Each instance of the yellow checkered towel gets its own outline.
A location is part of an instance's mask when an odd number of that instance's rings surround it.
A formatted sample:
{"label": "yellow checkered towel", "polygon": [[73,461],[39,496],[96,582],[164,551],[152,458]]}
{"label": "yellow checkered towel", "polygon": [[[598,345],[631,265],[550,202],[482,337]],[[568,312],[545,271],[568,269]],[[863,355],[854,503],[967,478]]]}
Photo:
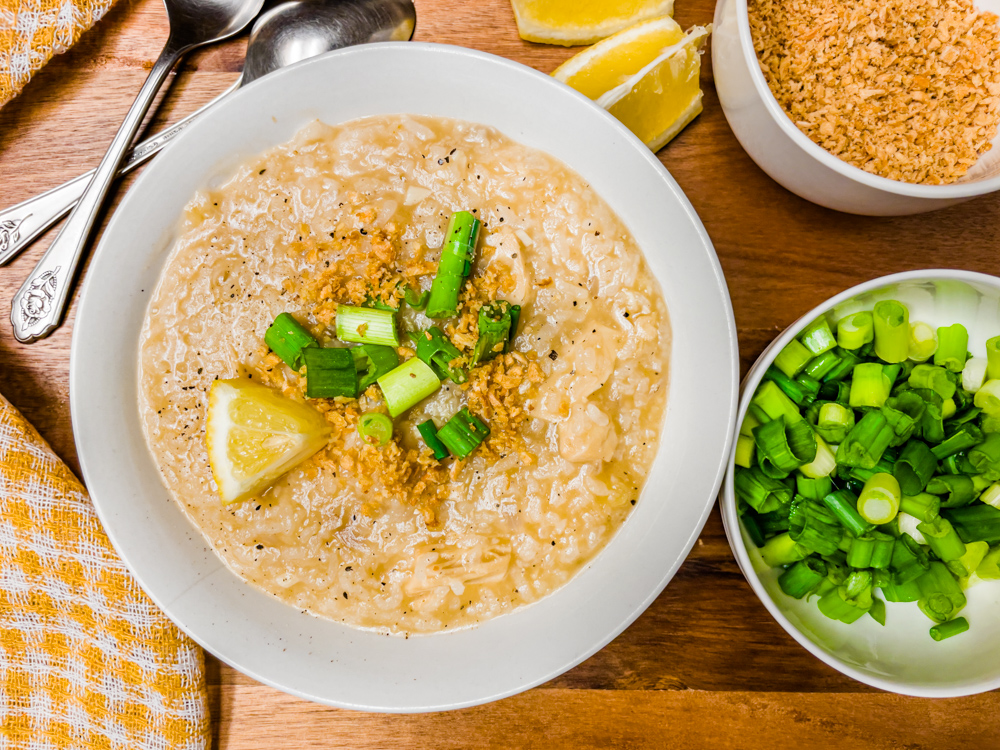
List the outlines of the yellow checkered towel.
{"label": "yellow checkered towel", "polygon": [[65,51],[76,42],[80,35],[98,21],[111,6],[115,0],[0,0],[0,107],[20,92],[33,74],[39,70],[53,55]]}
{"label": "yellow checkered towel", "polygon": [[23,417],[0,395],[0,748],[45,748],[172,749],[201,750],[210,744],[203,655],[146,597],[110,545],[83,487]]}

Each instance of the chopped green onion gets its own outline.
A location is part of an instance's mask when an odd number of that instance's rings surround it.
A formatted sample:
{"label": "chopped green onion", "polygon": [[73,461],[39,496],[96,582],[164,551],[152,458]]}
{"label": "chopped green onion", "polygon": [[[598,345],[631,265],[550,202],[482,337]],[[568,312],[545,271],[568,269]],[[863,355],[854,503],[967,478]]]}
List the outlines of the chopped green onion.
{"label": "chopped green onion", "polygon": [[879,525],[890,522],[898,513],[901,493],[899,484],[892,474],[884,473],[877,473],[867,480],[858,499],[857,508],[859,515],[866,521],[872,524]]}
{"label": "chopped green onion", "polygon": [[745,415],[740,427],[740,435],[747,436],[752,438],[752,429],[762,423],[749,410]]}
{"label": "chopped green onion", "polygon": [[[765,537],[755,516],[752,512],[748,512],[741,515],[741,519],[743,526],[755,547],[760,548],[765,544]],[[445,453],[447,456],[447,451],[445,448]]]}
{"label": "chopped green onion", "polygon": [[854,369],[851,386],[849,403],[851,407],[873,407],[878,408],[884,405],[889,396],[891,387],[891,381],[883,372],[883,365],[876,363],[860,363]]}
{"label": "chopped green onion", "polygon": [[803,419],[801,414],[795,403],[790,400],[773,381],[768,380],[762,383],[755,393],[751,403],[759,407],[770,420],[776,419],[780,416],[784,416],[786,423],[790,424]]}
{"label": "chopped green onion", "polygon": [[843,584],[823,596],[818,603],[819,610],[829,618],[849,624],[854,622],[865,614],[872,607],[872,575],[870,571],[860,570],[852,573]]}
{"label": "chopped green onion", "polygon": [[742,467],[749,468],[754,464],[754,457],[755,443],[753,437],[740,434],[737,439],[735,453],[735,464]]}
{"label": "chopped green onion", "polygon": [[865,311],[844,317],[837,323],[837,343],[842,349],[855,350],[874,340],[874,325],[872,313]]}
{"label": "chopped green onion", "polygon": [[520,305],[511,305],[510,310],[510,316],[511,322],[506,342],[504,346],[504,353],[509,353],[513,348],[514,340],[516,339],[521,310]]}
{"label": "chopped green onion", "polygon": [[891,300],[884,300],[875,304],[873,313],[875,354],[883,361],[890,364],[905,361],[909,355],[909,347],[910,331],[907,308],[898,302]]}
{"label": "chopped green onion", "polygon": [[988,379],[980,388],[976,393],[974,399],[975,406],[981,409],[989,416],[1000,417],[1000,379]]}
{"label": "chopped green onion", "polygon": [[961,386],[964,391],[975,394],[985,382],[989,365],[988,360],[982,357],[973,357],[966,362],[962,374]]}
{"label": "chopped green onion", "polygon": [[989,545],[983,541],[977,541],[966,544],[966,552],[958,560],[946,561],[946,564],[953,573],[959,576],[960,580],[960,584],[964,589],[968,584],[968,579],[977,569],[989,551]]}
{"label": "chopped green onion", "polygon": [[860,536],[873,529],[873,525],[864,520],[857,511],[857,499],[849,490],[838,490],[823,497],[823,502],[834,514],[843,526],[856,536]]}
{"label": "chopped green onion", "polygon": [[799,494],[808,499],[818,501],[822,501],[823,497],[831,492],[833,488],[831,479],[827,476],[815,478],[811,478],[800,475],[796,477],[796,489]]}
{"label": "chopped green onion", "polygon": [[920,597],[920,590],[916,580],[912,580],[906,583],[898,584],[891,581],[885,584],[880,587],[886,599],[891,602],[916,602]]}
{"label": "chopped green onion", "polygon": [[757,450],[757,462],[764,473],[775,478],[783,478],[793,470],[815,459],[817,448],[816,435],[805,420],[786,425],[784,417],[781,416],[752,430]]}
{"label": "chopped green onion", "polygon": [[909,359],[916,362],[923,362],[929,359],[935,352],[938,346],[935,332],[933,328],[925,323],[917,322],[910,325],[910,338],[908,351]]}
{"label": "chopped green onion", "polygon": [[862,568],[885,569],[889,567],[896,539],[879,531],[873,531],[853,539],[847,554],[847,563],[850,568]]}
{"label": "chopped green onion", "polygon": [[383,393],[390,415],[394,418],[432,394],[439,388],[441,381],[430,367],[417,357],[412,357],[389,372],[379,377],[377,381]]}
{"label": "chopped green onion", "polygon": [[962,617],[958,617],[948,621],[931,627],[929,633],[933,640],[940,641],[965,632],[969,629],[969,624],[966,618]]}
{"label": "chopped green onion", "polygon": [[512,332],[512,309],[516,307],[505,301],[500,300],[486,305],[479,310],[478,319],[478,336],[471,359],[472,366],[491,359],[504,350]]}
{"label": "chopped green onion", "polygon": [[897,539],[893,549],[892,559],[890,564],[893,571],[893,584],[902,585],[918,580],[929,568],[929,559],[928,555],[921,545],[908,534],[901,534]]}
{"label": "chopped green onion", "polygon": [[816,428],[817,433],[826,441],[838,444],[843,441],[846,436],[855,425],[855,418],[852,410],[835,402],[827,402],[820,408]]}
{"label": "chopped green onion", "polygon": [[450,378],[454,383],[465,383],[468,378],[467,370],[463,366],[465,360],[460,350],[456,348],[440,329],[436,327],[432,327],[426,330],[418,332],[414,335],[416,342],[416,355],[429,366],[440,379]]}
{"label": "chopped green onion", "polygon": [[483,421],[464,407],[444,424],[437,433],[438,440],[454,455],[459,458],[465,458],[482,443],[491,432]]}
{"label": "chopped green onion", "polygon": [[795,500],[792,505],[788,519],[790,536],[801,546],[821,555],[831,555],[837,551],[844,534],[836,516],[821,504],[806,500]]}
{"label": "chopped green onion", "polygon": [[935,391],[928,389],[914,389],[910,392],[920,397],[924,402],[925,407],[920,420],[919,434],[927,443],[940,443],[945,438],[943,419],[943,399]]}
{"label": "chopped green onion", "polygon": [[364,344],[350,349],[359,378],[358,392],[362,393],[375,383],[379,377],[393,369],[399,364],[399,358],[395,348],[391,347],[372,344]]}
{"label": "chopped green onion", "polygon": [[779,586],[786,595],[799,599],[813,592],[826,577],[828,570],[826,563],[819,559],[811,557],[797,562],[782,573],[778,579]]}
{"label": "chopped green onion", "polygon": [[470,273],[482,223],[469,211],[460,211],[452,215],[450,219],[441,253],[438,269],[432,284],[425,314],[430,318],[437,319],[453,316],[458,312],[459,293],[464,280]]}
{"label": "chopped green onion", "polygon": [[987,379],[1000,379],[1000,335],[987,340],[985,344],[988,363],[987,374]]}
{"label": "chopped green onion", "polygon": [[893,430],[895,437],[890,444],[894,446],[902,445],[908,441],[922,421],[926,406],[924,400],[916,393],[911,390],[904,390],[889,398],[881,410],[888,423]]}
{"label": "chopped green onion", "polygon": [[820,380],[830,372],[835,367],[840,363],[841,358],[836,352],[831,350],[823,353],[812,360],[805,368],[803,372],[811,377],[815,379]]}
{"label": "chopped green onion", "polygon": [[976,575],[984,580],[996,580],[1000,579],[1000,545],[991,549],[984,557],[975,571]]}
{"label": "chopped green onion", "polygon": [[964,423],[942,442],[930,449],[938,461],[984,442],[985,437],[980,429],[972,423]]}
{"label": "chopped green onion", "polygon": [[802,371],[814,356],[812,352],[796,339],[792,339],[781,351],[774,360],[773,365],[788,377],[793,378]]}
{"label": "chopped green onion", "polygon": [[900,489],[903,496],[915,496],[922,492],[937,468],[937,460],[931,449],[924,443],[915,439],[910,439],[904,446],[894,466],[893,474],[899,483]]}
{"label": "chopped green onion", "polygon": [[911,496],[904,494],[900,500],[900,512],[905,513],[921,521],[929,521],[938,516],[941,505],[940,498],[931,494],[922,492]]}
{"label": "chopped green onion", "polygon": [[872,605],[868,611],[868,615],[872,617],[878,624],[884,627],[886,622],[886,607],[884,601],[876,596],[872,595]]}
{"label": "chopped green onion", "polygon": [[773,537],[767,541],[760,551],[764,562],[770,567],[776,567],[791,564],[808,556],[809,552],[793,540],[787,532]]}
{"label": "chopped green onion", "polygon": [[942,510],[941,515],[949,520],[963,542],[968,543],[978,541],[984,541],[992,545],[1000,542],[1000,510],[989,505],[977,503],[969,506],[957,508]]}
{"label": "chopped green onion", "polygon": [[930,563],[929,568],[917,581],[921,591],[921,597],[918,601],[918,605],[925,615],[936,622],[943,623],[953,618],[965,605],[967,600],[960,587],[957,580],[942,562],[935,561]]}
{"label": "chopped green onion", "polygon": [[941,366],[952,372],[961,372],[965,366],[968,344],[968,332],[963,325],[957,323],[947,327],[941,327],[937,328],[938,342],[938,347],[934,355],[934,364]]}
{"label": "chopped green onion", "polygon": [[945,518],[939,516],[931,520],[920,522],[917,527],[934,553],[944,562],[960,559],[966,552],[966,547],[949,521]]}
{"label": "chopped green onion", "polygon": [[815,459],[810,463],[805,464],[798,468],[800,473],[809,478],[819,478],[829,476],[836,468],[836,458],[834,453],[822,438],[816,435],[816,445],[817,449]]}
{"label": "chopped green onion", "polygon": [[362,415],[359,420],[359,432],[364,440],[371,445],[382,446],[390,441],[393,431],[393,422],[387,415],[377,412],[369,412]]}
{"label": "chopped green onion", "polygon": [[1000,434],[996,433],[987,434],[983,442],[969,449],[966,454],[969,461],[974,468],[976,473],[985,475],[989,479],[994,481],[1000,479]]}
{"label": "chopped green onion", "polygon": [[332,348],[306,347],[303,351],[303,358],[306,369],[306,390],[305,394],[307,398],[333,398],[338,397],[355,398],[358,394],[358,379],[353,357],[348,348]]}
{"label": "chopped green onion", "polygon": [[408,286],[404,294],[404,300],[408,306],[417,311],[423,311],[427,306],[430,295],[430,291],[422,291]]}
{"label": "chopped green onion", "polygon": [[976,493],[974,483],[970,477],[963,474],[936,476],[929,481],[926,491],[932,495],[948,495],[941,503],[942,508],[960,507],[969,504],[974,498]]}
{"label": "chopped green onion", "polygon": [[946,370],[941,366],[920,364],[914,367],[909,377],[908,382],[912,389],[929,389],[934,391],[943,399],[951,398],[955,394],[956,384],[949,378]]}
{"label": "chopped green onion", "polygon": [[763,473],[758,467],[754,467],[737,471],[734,480],[735,491],[738,496],[758,513],[765,513],[776,510],[780,506],[791,502],[793,493],[791,489],[781,481],[772,478]]}
{"label": "chopped green onion", "polygon": [[[842,380],[850,376],[854,368],[861,360],[857,353],[838,348],[836,352],[841,359],[837,364],[824,375],[822,379],[824,383],[830,383]],[[846,397],[842,398],[832,399],[846,403]]]}
{"label": "chopped green onion", "polygon": [[943,401],[941,409],[942,411],[942,419],[947,420],[953,416],[957,411],[957,405],[952,397]]}
{"label": "chopped green onion", "polygon": [[433,421],[429,419],[418,426],[418,431],[427,445],[432,450],[435,459],[440,460],[448,457],[449,453],[447,449],[437,436],[437,428]]}
{"label": "chopped green onion", "polygon": [[342,341],[390,346],[399,346],[400,342],[396,328],[395,312],[388,310],[338,305],[336,316],[336,337]]}
{"label": "chopped green onion", "polygon": [[287,311],[278,315],[267,330],[264,337],[266,345],[292,369],[298,371],[303,366],[302,355],[304,348],[318,346],[317,342],[304,326],[299,323]]}
{"label": "chopped green onion", "polygon": [[826,317],[822,316],[805,328],[798,337],[799,341],[816,357],[834,348],[837,344]]}
{"label": "chopped green onion", "polygon": [[855,426],[839,446],[836,456],[837,463],[851,467],[874,468],[895,435],[880,411],[869,411]]}
{"label": "chopped green onion", "polygon": [[1000,509],[1000,482],[998,482],[993,484],[980,495],[979,500],[995,508]]}

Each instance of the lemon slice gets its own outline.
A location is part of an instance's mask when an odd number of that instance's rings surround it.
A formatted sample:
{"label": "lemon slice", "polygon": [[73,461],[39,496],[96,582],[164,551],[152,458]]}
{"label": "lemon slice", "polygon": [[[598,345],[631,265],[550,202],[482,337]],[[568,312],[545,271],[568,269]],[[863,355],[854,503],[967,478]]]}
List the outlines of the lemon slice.
{"label": "lemon slice", "polygon": [[657,16],[670,15],[673,9],[673,0],[511,0],[520,37],[528,41],[555,44],[567,46],[589,44],[615,33],[640,21]]}
{"label": "lemon slice", "polygon": [[240,379],[214,381],[209,392],[206,435],[210,465],[224,504],[239,501],[263,491],[279,477],[324,447],[331,430],[323,416],[310,406],[291,400],[273,389]]}
{"label": "lemon slice", "polygon": [[600,96],[596,101],[630,129],[654,152],[663,147],[701,112],[703,95],[700,86],[700,60],[711,28],[698,26],[689,30],[683,39],[663,52],[628,80]]}
{"label": "lemon slice", "polygon": [[623,84],[666,50],[684,39],[684,32],[677,22],[668,15],[638,23],[590,47],[571,58],[553,72],[552,76],[590,98],[595,100],[610,90]]}

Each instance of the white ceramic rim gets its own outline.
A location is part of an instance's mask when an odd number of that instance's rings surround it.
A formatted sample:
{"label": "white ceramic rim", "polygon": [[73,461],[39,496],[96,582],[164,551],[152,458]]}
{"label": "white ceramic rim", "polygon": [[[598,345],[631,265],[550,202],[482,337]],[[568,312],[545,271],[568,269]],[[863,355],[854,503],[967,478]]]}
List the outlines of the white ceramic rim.
{"label": "white ceramic rim", "polygon": [[[616,637],[640,615],[664,589],[686,558],[698,537],[712,509],[725,473],[733,437],[731,428],[726,434],[710,484],[712,491],[705,494],[694,525],[673,561],[650,590],[635,605],[615,616],[617,624],[569,658],[538,671],[527,673],[521,681],[470,695],[461,700],[434,703],[432,697],[419,704],[389,705],[372,702],[359,702],[318,694],[272,679],[267,675],[239,663],[216,643],[211,647],[205,639],[172,614],[173,602],[165,602],[146,586],[119,540],[110,510],[95,498],[94,506],[112,544],[148,595],[193,640],[225,663],[261,682],[302,698],[339,707],[372,711],[407,712],[450,710],[484,703],[516,694],[554,678],[588,658]],[[729,326],[719,334],[729,342],[725,355],[730,370],[722,374],[732,386],[720,401],[729,424],[736,412],[738,393],[738,346],[731,302],[722,270],[710,239],[695,211],[679,187],[653,153],[613,117],[588,99],[548,76],[518,63],[486,53],[448,45],[407,42],[405,47],[412,50],[423,49],[454,56],[453,65],[461,65],[463,61],[485,61],[554,88],[553,93],[574,98],[613,128],[625,144],[621,147],[634,149],[678,200],[679,207],[689,216],[692,228],[708,252],[710,269],[721,294],[721,311]],[[81,356],[81,341],[93,308],[98,311],[101,303],[90,290],[97,286],[93,269],[83,285],[77,323],[72,342],[70,382],[71,411],[84,480],[89,487],[98,468],[98,458],[91,462],[90,449],[85,442],[87,415],[81,405],[81,394],[86,392],[86,377],[77,366]],[[402,44],[390,42],[343,49],[290,66],[238,91],[231,100],[253,95],[254,87],[325,59],[366,54],[379,47],[400,48]],[[147,168],[122,202],[112,219],[95,253],[92,269],[96,267],[118,225],[130,210],[141,188],[155,176],[154,168]],[[198,135],[200,120],[171,143],[165,153],[170,154]],[[564,589],[599,564],[603,551],[559,591]],[[488,621],[482,627],[517,615],[515,613]],[[419,638],[448,637],[448,632]],[[541,602],[558,595],[558,590]]]}
{"label": "white ceramic rim", "polygon": [[[727,537],[741,570],[757,596],[771,615],[792,638],[821,661],[858,681],[880,689],[900,694],[928,698],[950,698],[976,694],[1000,688],[1000,675],[992,679],[948,688],[919,688],[907,682],[878,677],[855,668],[824,650],[803,634],[786,617],[759,580],[746,548],[737,511],[734,484],[735,444],[731,449],[721,501],[723,521]],[[750,400],[771,361],[808,323],[847,300],[859,295],[894,283],[927,279],[949,279],[995,287],[1000,283],[997,277],[982,273],[955,269],[925,269],[893,274],[870,280],[846,290],[815,307],[786,328],[761,354],[750,369],[741,387],[741,397],[737,421],[733,436],[734,440],[748,408]]]}
{"label": "white ceramic rim", "polygon": [[755,51],[748,18],[748,0],[735,0],[736,4],[742,52],[754,85],[771,117],[790,139],[806,153],[827,167],[848,178],[872,188],[895,194],[926,199],[954,199],[974,197],[1000,190],[1000,174],[975,181],[945,185],[921,185],[894,180],[869,173],[838,158],[814,142],[800,130],[794,124],[778,103],[767,84]]}

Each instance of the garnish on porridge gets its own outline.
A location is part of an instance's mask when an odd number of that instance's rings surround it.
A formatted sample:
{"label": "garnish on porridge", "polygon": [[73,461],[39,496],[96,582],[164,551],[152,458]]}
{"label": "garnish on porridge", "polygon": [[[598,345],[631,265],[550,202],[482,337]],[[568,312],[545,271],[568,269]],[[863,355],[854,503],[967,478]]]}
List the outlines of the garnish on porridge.
{"label": "garnish on porridge", "polygon": [[606,544],[634,506],[655,455],[665,404],[668,336],[666,305],[635,241],[613,212],[578,175],[547,155],[526,148],[483,126],[442,119],[399,116],[367,119],[335,127],[314,123],[292,141],[250,161],[224,186],[194,197],[144,323],[141,351],[141,403],[146,435],[169,490],[228,566],[247,580],[294,606],[353,625],[397,633],[426,632],[474,624],[539,599],[567,581]]}

